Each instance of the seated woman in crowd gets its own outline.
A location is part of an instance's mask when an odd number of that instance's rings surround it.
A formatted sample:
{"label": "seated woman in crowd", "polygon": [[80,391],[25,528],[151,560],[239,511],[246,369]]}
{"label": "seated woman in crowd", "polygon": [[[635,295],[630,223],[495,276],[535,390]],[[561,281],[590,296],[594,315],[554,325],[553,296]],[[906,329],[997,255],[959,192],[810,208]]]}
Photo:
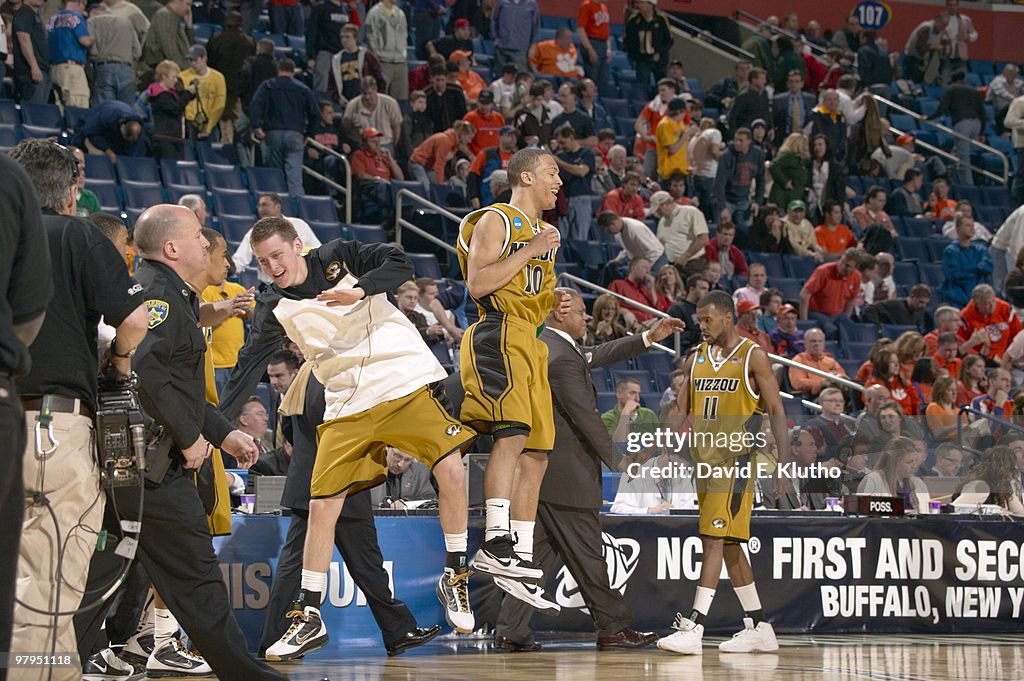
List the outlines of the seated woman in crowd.
{"label": "seated woman in crowd", "polygon": [[917,361],[926,355],[927,344],[919,332],[909,331],[902,334],[896,339],[895,348],[900,364],[900,374],[906,384],[912,382],[912,377]]}
{"label": "seated woman in crowd", "polygon": [[784,223],[777,205],[769,203],[761,207],[753,223],[748,236],[751,251],[767,253],[789,253]]}
{"label": "seated woman in crowd", "polygon": [[961,365],[956,402],[957,406],[970,405],[973,400],[986,392],[987,386],[986,369],[984,360],[980,355],[972,354],[964,358]]}
{"label": "seated woman in crowd", "polygon": [[1008,512],[1017,515],[1024,515],[1020,475],[1017,465],[1017,457],[1012,448],[1005,446],[996,446],[987,450],[965,476],[963,485],[956,496],[984,492],[988,495],[983,503],[998,505]]}
{"label": "seated woman in crowd", "polygon": [[625,337],[628,333],[625,317],[616,298],[609,294],[603,294],[596,299],[593,306],[592,319],[588,326],[587,345],[597,345],[609,341]]}
{"label": "seated woman in crowd", "polygon": [[938,368],[934,360],[929,357],[924,357],[917,360],[912,373],[910,382],[918,397],[919,405],[924,405],[933,400],[933,385],[937,377],[938,372]]}
{"label": "seated woman in crowd", "polygon": [[653,291],[655,298],[653,307],[666,313],[674,302],[685,297],[685,288],[681,280],[678,269],[670,263],[663,266],[658,270]]}
{"label": "seated woman in crowd", "polygon": [[881,405],[878,412],[879,432],[871,442],[871,452],[879,452],[893,440],[910,435],[905,423],[906,417],[900,405],[895,400],[889,400]]}
{"label": "seated woman in crowd", "polygon": [[886,445],[878,462],[875,471],[865,476],[858,490],[860,494],[884,495],[902,497],[906,511],[927,512],[930,497],[926,485],[914,473],[923,462],[914,443],[909,438],[897,437]]}
{"label": "seated woman in crowd", "polygon": [[[931,402],[926,408],[925,417],[932,439],[939,441],[956,441],[957,437],[957,382],[953,377],[943,376],[935,379],[932,391]],[[966,428],[967,422],[966,415],[962,415],[960,419]]]}
{"label": "seated woman in crowd", "polygon": [[894,341],[888,338],[882,338],[877,341],[868,352],[868,359],[861,364],[854,378],[858,382],[864,384],[870,379],[874,371],[874,366],[878,359],[878,353],[885,349],[892,349]]}
{"label": "seated woman in crowd", "polygon": [[900,371],[901,365],[896,351],[890,348],[886,348],[877,352],[878,360],[874,365],[872,377],[865,384],[865,388],[874,385],[882,385],[888,388],[892,399],[898,403],[905,414],[911,417],[916,417],[919,413],[919,402],[916,392],[910,384],[902,378]]}

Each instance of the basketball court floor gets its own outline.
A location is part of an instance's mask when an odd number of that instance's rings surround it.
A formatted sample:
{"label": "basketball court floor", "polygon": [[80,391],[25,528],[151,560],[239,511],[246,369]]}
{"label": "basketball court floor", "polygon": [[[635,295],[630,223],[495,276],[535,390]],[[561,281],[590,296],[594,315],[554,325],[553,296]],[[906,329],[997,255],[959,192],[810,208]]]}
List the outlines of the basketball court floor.
{"label": "basketball court floor", "polygon": [[641,679],[656,681],[948,681],[1019,681],[1024,678],[1024,635],[965,636],[809,635],[779,637],[780,648],[777,653],[749,655],[719,653],[716,645],[723,639],[705,636],[703,656],[681,657],[652,648],[639,651],[597,652],[592,640],[540,640],[545,649],[539,653],[517,654],[495,651],[488,641],[452,641],[440,639],[396,658],[388,658],[376,648],[352,647],[336,655],[315,655],[298,663],[274,665],[295,681],[478,681],[634,681]]}

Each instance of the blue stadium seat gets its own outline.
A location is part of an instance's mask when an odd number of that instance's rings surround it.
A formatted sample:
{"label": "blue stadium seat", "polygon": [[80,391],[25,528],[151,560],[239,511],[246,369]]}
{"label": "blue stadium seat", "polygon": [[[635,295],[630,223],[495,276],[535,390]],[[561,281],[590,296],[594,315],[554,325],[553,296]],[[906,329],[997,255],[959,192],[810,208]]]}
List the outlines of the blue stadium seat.
{"label": "blue stadium seat", "polygon": [[[422,183],[414,180],[408,180],[402,181],[396,180],[392,180],[390,184],[391,188],[392,197],[396,197],[399,191],[406,190],[422,198],[428,198],[424,191]],[[416,206],[416,203],[408,199],[404,199],[404,207]]]}
{"label": "blue stadium seat", "polygon": [[321,243],[326,243],[332,240],[344,237],[344,231],[341,225],[337,222],[325,222],[309,221],[308,224]]}
{"label": "blue stadium seat", "polygon": [[894,266],[893,275],[893,279],[898,286],[905,286],[909,287],[919,282],[917,269],[914,262],[896,262]]}
{"label": "blue stadium seat", "polygon": [[12,127],[0,127],[0,148],[2,148],[6,151],[16,146],[19,140],[17,130]]}
{"label": "blue stadium seat", "polygon": [[63,129],[64,125],[64,120],[59,107],[51,104],[38,104],[23,101],[21,105],[21,117],[22,123],[35,126]]}
{"label": "blue stadium seat", "polygon": [[116,166],[119,177],[122,182],[147,183],[160,183],[161,179],[157,165],[154,159],[147,157],[132,157],[119,155]]}
{"label": "blue stadium seat", "polygon": [[597,391],[597,398],[598,410],[603,413],[614,409],[617,403],[617,399],[614,392],[604,391]]}
{"label": "blue stadium seat", "polygon": [[624,379],[633,379],[639,381],[641,386],[641,392],[646,392],[652,390],[654,386],[651,374],[648,370],[634,370],[612,369],[611,374],[613,381],[613,385]]}
{"label": "blue stadium seat", "polygon": [[660,408],[661,391],[656,392],[652,391],[646,391],[641,393],[640,400],[642,406],[653,411],[657,414]]}
{"label": "blue stadium seat", "polygon": [[904,114],[892,113],[889,115],[890,121],[892,126],[904,132],[916,131],[918,127],[917,119],[909,115]]}
{"label": "blue stadium seat", "polygon": [[192,161],[177,161],[165,159],[161,161],[160,166],[162,175],[164,182],[170,185],[186,185],[190,186],[205,185],[198,162]]}
{"label": "blue stadium seat", "polygon": [[300,217],[308,222],[313,222],[313,221],[325,223],[337,222],[338,218],[336,205],[330,197],[322,196],[301,196],[297,198],[299,207],[299,213]]}
{"label": "blue stadium seat", "polygon": [[407,257],[413,265],[417,277],[429,277],[435,279],[441,279],[442,275],[440,265],[438,261],[437,256],[432,253],[428,254],[406,253]]}
{"label": "blue stadium seat", "polygon": [[254,221],[251,217],[224,215],[219,217],[219,227],[226,240],[236,242],[240,242],[252,227]]}
{"label": "blue stadium seat", "polygon": [[87,179],[105,180],[116,182],[117,179],[114,166],[106,155],[99,155],[85,154],[86,175]]}
{"label": "blue stadium seat", "polygon": [[207,164],[205,167],[206,171],[207,183],[211,189],[242,190],[246,190],[242,174],[236,166],[213,164]]}
{"label": "blue stadium seat", "polygon": [[799,320],[797,323],[797,328],[800,330],[805,332],[811,329],[816,329],[821,328],[821,324],[816,320],[810,319],[808,320]]}
{"label": "blue stadium seat", "polygon": [[169,202],[176,204],[186,195],[195,194],[201,196],[206,203],[206,191],[204,186],[198,185],[192,186],[188,185],[166,184],[164,188]]}
{"label": "blue stadium seat", "polygon": [[351,238],[362,243],[386,243],[387,241],[385,230],[382,227],[374,225],[366,225],[352,224],[346,226]]}
{"label": "blue stadium seat", "polygon": [[837,322],[843,342],[874,342],[878,336],[877,327],[873,324],[864,324],[855,322],[844,317],[840,317]]}
{"label": "blue stadium seat", "polygon": [[895,339],[902,334],[908,332],[919,332],[918,326],[909,325],[883,324],[882,327],[883,336]]}
{"label": "blue stadium seat", "polygon": [[610,116],[626,118],[635,115],[629,101],[625,99],[609,98],[602,98],[602,103]]}
{"label": "blue stadium seat", "polygon": [[636,116],[616,116],[614,119],[617,134],[622,135],[626,135],[635,134],[635,128]]}
{"label": "blue stadium seat", "polygon": [[212,192],[214,212],[219,216],[227,215],[247,218],[254,222],[256,214],[251,194],[244,190],[221,190],[216,189]]}
{"label": "blue stadium seat", "polygon": [[943,272],[941,263],[918,263],[918,268],[921,282],[926,284],[936,290],[941,284],[945,278]]}
{"label": "blue stadium seat", "polygon": [[952,242],[947,239],[939,237],[940,238],[930,238],[925,241],[931,255],[932,262],[937,263],[941,263],[943,257],[943,253],[946,247]]}
{"label": "blue stadium seat", "polygon": [[990,187],[986,186],[981,188],[983,194],[985,198],[985,204],[991,206],[998,206],[1008,208],[1014,207],[1008,188],[1001,186]]}
{"label": "blue stadium seat", "polygon": [[784,300],[789,301],[794,301],[799,300],[799,295],[805,280],[788,278],[776,278],[770,280],[770,284],[773,288],[777,288],[782,292]]}
{"label": "blue stadium seat", "polygon": [[10,99],[0,99],[0,127],[9,127],[14,128],[20,125],[20,118],[15,101]]}
{"label": "blue stadium seat", "polygon": [[783,261],[789,276],[789,277],[805,281],[810,278],[817,266],[817,263],[812,258],[803,256],[791,255],[783,255]]}
{"label": "blue stadium seat", "polygon": [[116,183],[109,180],[95,180],[87,179],[86,188],[94,192],[100,202],[101,208],[104,212],[119,212],[122,208],[118,192]]}
{"label": "blue stadium seat", "polygon": [[769,281],[772,282],[776,279],[782,279],[788,277],[782,255],[775,253],[770,253],[750,252],[748,259],[748,263],[752,263],[756,262],[764,265]]}
{"label": "blue stadium seat", "polygon": [[860,342],[852,341],[843,343],[843,349],[847,359],[856,360],[862,362],[868,359],[869,352],[874,345],[876,341],[868,342]]}
{"label": "blue stadium seat", "polygon": [[84,123],[85,116],[88,112],[87,108],[67,106],[64,111],[64,120],[67,131],[73,131],[81,127]]}
{"label": "blue stadium seat", "polygon": [[165,202],[165,198],[163,190],[159,183],[141,183],[126,181],[121,183],[125,198],[125,205],[127,208],[142,209],[146,209],[152,206]]}
{"label": "blue stadium seat", "polygon": [[196,151],[201,162],[205,166],[210,164],[228,166],[237,165],[237,155],[232,145],[219,145],[216,147],[205,141],[201,141],[196,144]]}
{"label": "blue stadium seat", "polygon": [[931,262],[931,256],[924,239],[909,237],[902,237],[897,241],[903,260],[916,260],[920,262]]}
{"label": "blue stadium seat", "polygon": [[248,179],[248,185],[251,191],[256,194],[270,193],[283,194],[288,194],[287,183],[283,171],[278,168],[254,167],[248,167],[245,172]]}
{"label": "blue stadium seat", "polygon": [[54,127],[23,124],[21,128],[24,138],[43,139],[55,137],[60,137],[62,130],[60,127]]}
{"label": "blue stadium seat", "polygon": [[928,219],[903,217],[903,223],[904,229],[902,233],[910,237],[924,239],[935,233],[935,227],[933,221]]}
{"label": "blue stadium seat", "polygon": [[591,374],[595,389],[598,391],[605,391],[611,388],[609,372],[602,367],[591,369]]}
{"label": "blue stadium seat", "polygon": [[[664,352],[654,350],[640,355],[636,359],[638,368],[646,370],[655,375],[662,372],[670,372],[674,369],[671,356]],[[671,345],[671,337],[663,343],[667,345]]]}

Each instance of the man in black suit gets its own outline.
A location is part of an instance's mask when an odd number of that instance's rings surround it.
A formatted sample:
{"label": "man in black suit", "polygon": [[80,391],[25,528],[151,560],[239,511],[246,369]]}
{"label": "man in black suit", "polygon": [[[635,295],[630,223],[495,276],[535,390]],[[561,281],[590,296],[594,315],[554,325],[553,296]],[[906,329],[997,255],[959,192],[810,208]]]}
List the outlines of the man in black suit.
{"label": "man in black suit", "polygon": [[741,127],[749,128],[754,120],[759,119],[765,120],[767,124],[772,125],[771,110],[771,104],[765,89],[767,82],[767,74],[765,70],[760,68],[753,68],[750,73],[749,82],[747,88],[738,94],[734,100],[727,117],[729,128],[732,134]]}
{"label": "man in black suit", "polygon": [[775,95],[772,100],[772,107],[774,127],[776,136],[776,143],[780,145],[788,135],[797,132],[801,132],[811,113],[817,104],[816,98],[811,94],[803,91],[804,85],[804,75],[794,69],[787,74],[787,91]]}
{"label": "man in black suit", "polygon": [[[593,347],[580,347],[575,340],[586,335],[586,308],[578,291],[559,288],[555,293],[571,295],[571,310],[566,314],[551,312],[540,337],[549,348],[549,379],[553,398],[556,439],[541,488],[534,539],[534,559],[543,565],[545,574],[551,574],[557,552],[576,581],[598,631],[597,648],[642,648],[656,641],[657,635],[632,630],[633,611],[622,595],[609,585],[602,544],[599,510],[602,503],[602,462],[613,470],[623,470],[631,460],[619,455],[600,417],[590,369],[620,362],[644,352],[651,345],[685,328],[679,319],[662,319],[648,331]],[[495,641],[499,646],[516,651],[540,650],[528,625],[535,609],[518,598],[504,598],[497,624]]]}
{"label": "man in black suit", "polygon": [[[312,373],[308,364],[290,379],[293,385],[273,386],[284,394],[281,411],[285,436],[292,444],[292,455],[281,503],[292,511],[290,526],[278,560],[259,648],[260,656],[284,634],[291,622],[285,615],[300,588],[304,546],[307,528],[311,478],[316,454],[316,427],[322,423],[325,406],[324,388]],[[367,603],[381,631],[388,655],[393,656],[433,639],[440,631],[440,627],[418,628],[414,617],[405,604],[393,597],[377,538],[370,501],[369,490],[348,497],[335,529],[335,543],[356,586],[365,594]]]}

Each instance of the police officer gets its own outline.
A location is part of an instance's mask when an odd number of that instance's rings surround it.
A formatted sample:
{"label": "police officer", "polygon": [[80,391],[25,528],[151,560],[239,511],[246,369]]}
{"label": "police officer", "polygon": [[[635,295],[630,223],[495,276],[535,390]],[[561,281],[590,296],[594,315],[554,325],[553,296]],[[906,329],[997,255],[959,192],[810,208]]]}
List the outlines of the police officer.
{"label": "police officer", "polygon": [[214,673],[223,681],[277,680],[285,678],[247,653],[244,637],[230,608],[227,592],[213,548],[204,507],[186,469],[198,469],[215,446],[235,457],[241,467],[249,467],[259,454],[252,438],[238,431],[205,399],[204,354],[207,345],[198,320],[198,296],[189,283],[198,280],[208,267],[207,243],[195,214],[183,206],[157,205],[144,212],[135,224],[134,243],[143,259],[136,276],[146,288],[149,333],[132,362],[140,381],[139,396],[146,411],[164,429],[170,441],[169,460],[148,470],[143,514],[137,518],[138,491],[117,491],[117,506],[122,518],[141,519],[140,557],[156,589],[202,656],[188,649],[175,637],[153,651],[146,666],[149,673]]}
{"label": "police officer", "polygon": [[[12,652],[68,651],[77,650],[71,617],[44,614],[73,611],[80,606],[88,568],[103,515],[104,499],[99,487],[100,475],[93,448],[93,416],[96,408],[98,372],[97,324],[101,316],[117,331],[107,362],[112,372],[124,376],[131,372],[130,356],[146,333],[146,314],[141,286],[129,277],[120,254],[98,229],[75,216],[78,166],[70,151],[51,140],[23,140],[10,154],[27,172],[39,198],[52,267],[53,294],[42,328],[31,348],[31,372],[17,380],[29,430],[23,461],[26,499],[17,578],[19,605],[15,610]],[[20,669],[18,679],[80,679],[81,668]],[[55,572],[59,548],[63,548],[60,569]]]}
{"label": "police officer", "polygon": [[[299,590],[309,512],[310,489],[317,444],[317,428],[323,421],[325,406],[324,386],[312,375],[311,366],[307,364],[297,373],[292,386],[281,385],[280,390],[286,391],[282,407],[283,431],[292,444],[292,454],[281,502],[292,511],[290,526],[279,556],[260,644],[260,653],[280,639],[291,623],[285,616]],[[439,625],[421,629],[406,605],[393,596],[377,538],[370,501],[370,491],[365,491],[348,497],[335,528],[334,541],[355,584],[366,595],[367,603],[381,631],[388,656],[394,656],[431,640],[441,631]],[[272,356],[269,365],[289,362],[286,349]]]}
{"label": "police officer", "polygon": [[[24,416],[13,379],[27,372],[31,363],[28,348],[36,337],[45,317],[46,306],[52,297],[53,284],[50,273],[50,257],[35,190],[23,169],[6,155],[0,154],[0,650],[10,650],[11,626],[23,506],[22,459],[26,443]],[[5,681],[7,673],[4,667],[0,672],[0,681]]]}

